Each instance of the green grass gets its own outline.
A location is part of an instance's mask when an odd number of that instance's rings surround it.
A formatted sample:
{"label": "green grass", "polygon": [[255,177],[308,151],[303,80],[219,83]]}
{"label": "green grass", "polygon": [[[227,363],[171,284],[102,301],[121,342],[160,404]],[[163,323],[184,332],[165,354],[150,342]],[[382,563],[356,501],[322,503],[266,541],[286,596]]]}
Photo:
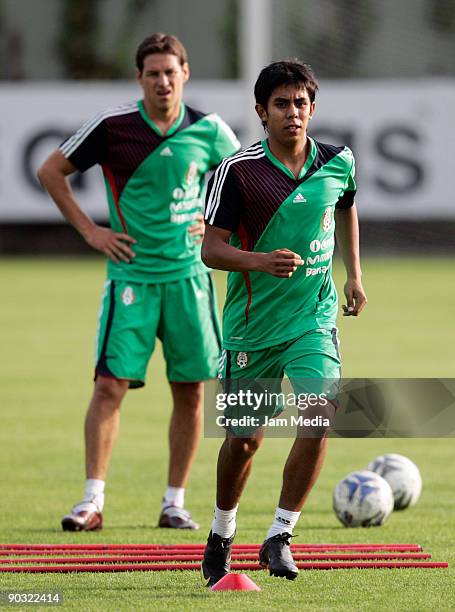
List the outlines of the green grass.
{"label": "green grass", "polygon": [[[81,495],[83,468],[82,424],[91,389],[93,338],[104,272],[102,260],[7,259],[0,263],[2,331],[0,381],[0,449],[1,483],[0,542],[55,543],[73,542],[142,543],[203,542],[210,527],[215,481],[215,462],[220,440],[202,440],[187,495],[187,505],[202,527],[199,533],[178,533],[155,529],[160,499],[165,486],[167,423],[170,410],[170,397],[159,350],[151,361],[146,389],[130,392],[124,402],[120,437],[116,446],[108,481],[104,531],[96,534],[68,534],[60,531],[59,519]],[[302,572],[294,583],[268,577],[265,572],[249,573],[262,589],[261,593],[212,593],[204,589],[196,572],[56,575],[22,575],[0,574],[0,590],[57,590],[64,593],[64,609],[105,610],[161,610],[169,605],[178,610],[288,610],[305,608],[315,610],[406,610],[451,609],[455,599],[453,439],[336,440],[331,440],[326,465],[296,528],[297,542],[419,542],[437,561],[451,561],[449,570],[347,570]],[[454,262],[448,259],[367,259],[364,264],[365,285],[370,302],[361,318],[340,320],[345,376],[452,377],[455,370],[453,313],[455,309],[455,286],[450,281]],[[348,472],[365,466],[377,454],[396,451],[409,456],[420,466],[425,488],[417,507],[396,514],[380,529],[348,530],[339,525],[331,509],[331,492],[336,482]],[[268,439],[260,451],[239,512],[237,542],[261,542],[270,523],[280,487],[281,471],[291,441]],[[224,277],[216,276],[220,297],[224,295]],[[337,286],[343,286],[340,268],[336,269]]]}

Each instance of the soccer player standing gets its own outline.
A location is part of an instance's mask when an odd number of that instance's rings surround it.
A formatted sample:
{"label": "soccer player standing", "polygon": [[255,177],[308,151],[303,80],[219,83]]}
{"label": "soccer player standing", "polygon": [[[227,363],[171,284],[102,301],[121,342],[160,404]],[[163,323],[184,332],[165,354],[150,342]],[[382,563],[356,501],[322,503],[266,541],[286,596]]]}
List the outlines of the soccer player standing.
{"label": "soccer player standing", "polygon": [[[136,54],[136,78],[143,91],[143,100],[107,110],[86,123],[43,163],[38,173],[39,179],[66,218],[81,234],[88,244],[108,257],[107,277],[98,324],[95,387],[85,420],[86,480],[84,497],[62,521],[62,529],[73,531],[101,529],[105,481],[112,451],[119,427],[120,407],[127,388],[143,387],[147,365],[157,337],[162,341],[173,399],[173,409],[169,430],[170,458],[167,489],[164,495],[159,522],[160,527],[198,529],[197,525],[184,508],[184,490],[200,435],[203,381],[216,375],[220,346],[211,278],[200,258],[200,244],[204,231],[202,212],[204,174],[239,149],[239,143],[230,128],[215,114],[203,114],[182,102],[183,87],[190,75],[186,51],[180,41],[172,35],[155,33],[140,44]],[[77,170],[82,172],[96,164],[100,164],[104,176],[110,215],[110,228],[100,227],[82,210],[66,177]]]}
{"label": "soccer player standing", "polygon": [[[211,267],[230,271],[223,317],[223,363],[220,377],[227,383],[244,378],[281,380],[287,374],[297,395],[309,381],[340,381],[340,365],[336,325],[337,297],[331,273],[335,233],[347,273],[345,316],[357,316],[367,302],[361,281],[357,214],[355,204],[354,158],[350,149],[319,143],[307,135],[307,126],[313,115],[318,84],[311,67],[298,61],[274,62],[262,70],[255,86],[256,110],[269,137],[223,162],[210,181],[206,201],[206,230],[202,250],[203,261]],[[290,539],[304,503],[321,470],[327,442],[325,430],[314,438],[297,435],[285,464],[281,492],[275,516],[260,552],[260,561],[272,574],[294,579],[298,572],[290,551]],[[261,429],[253,435],[231,428],[220,450],[217,471],[217,492],[214,518],[204,554],[203,573],[211,586],[228,572],[238,504],[252,466],[252,459],[262,440]]]}

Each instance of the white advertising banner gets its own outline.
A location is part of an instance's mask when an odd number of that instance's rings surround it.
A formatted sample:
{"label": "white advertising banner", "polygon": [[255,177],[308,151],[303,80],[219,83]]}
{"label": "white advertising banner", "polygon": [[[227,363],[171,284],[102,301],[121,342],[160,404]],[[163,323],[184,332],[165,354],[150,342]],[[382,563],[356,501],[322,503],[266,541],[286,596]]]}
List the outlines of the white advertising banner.
{"label": "white advertising banner", "polygon": [[[455,104],[455,82],[448,80],[431,80],[419,81],[324,81],[318,95],[316,112],[311,124],[310,133],[323,142],[349,145],[353,150],[357,160],[358,205],[361,218],[386,220],[455,219],[455,198],[450,180],[455,171],[455,122],[452,115]],[[0,223],[53,221],[61,219],[60,213],[41,189],[36,178],[36,169],[49,153],[86,120],[106,108],[138,98],[141,92],[134,84],[74,83],[51,83],[47,84],[0,85]],[[243,146],[261,137],[259,120],[257,134],[247,134],[248,125],[247,114],[253,112],[254,103],[251,89],[237,82],[193,82],[187,86],[185,98],[188,104],[205,111],[217,111],[238,134]],[[105,219],[107,214],[101,170],[96,168],[75,177],[72,184],[83,208],[96,219]]]}

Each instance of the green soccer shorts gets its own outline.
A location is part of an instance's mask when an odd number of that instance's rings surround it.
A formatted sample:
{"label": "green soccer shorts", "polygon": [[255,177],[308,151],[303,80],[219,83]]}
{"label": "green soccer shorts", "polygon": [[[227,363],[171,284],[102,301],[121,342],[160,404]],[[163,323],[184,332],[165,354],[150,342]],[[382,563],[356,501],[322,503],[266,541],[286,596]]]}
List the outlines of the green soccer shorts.
{"label": "green soccer shorts", "polygon": [[96,338],[96,364],[95,377],[99,375],[129,380],[131,389],[145,385],[147,365],[155,347],[156,337],[161,340],[167,367],[167,377],[170,382],[197,382],[216,377],[221,347],[215,292],[210,274],[206,273],[183,280],[159,284],[150,284],[112,280],[106,281],[99,317]]}
{"label": "green soccer shorts", "polygon": [[[224,392],[237,394],[242,393],[244,398],[247,392],[256,393],[258,398],[280,393],[283,377],[288,376],[295,396],[310,394],[319,396],[323,395],[329,400],[335,400],[339,386],[341,374],[341,359],[339,349],[337,328],[312,330],[293,340],[258,351],[241,351],[223,350],[218,375],[223,382]],[[259,407],[251,408],[240,401],[236,404],[226,407],[224,414],[228,422],[246,415],[258,418],[263,424],[265,416],[269,419],[277,417],[285,408],[281,402],[265,401]],[[225,427],[236,436],[250,435],[258,428],[249,425],[237,427]]]}

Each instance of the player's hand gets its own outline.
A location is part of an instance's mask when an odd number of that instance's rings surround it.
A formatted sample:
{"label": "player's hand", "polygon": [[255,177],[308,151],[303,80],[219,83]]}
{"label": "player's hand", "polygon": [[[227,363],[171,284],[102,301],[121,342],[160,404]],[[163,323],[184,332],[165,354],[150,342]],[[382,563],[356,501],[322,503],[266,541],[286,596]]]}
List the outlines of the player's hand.
{"label": "player's hand", "polygon": [[135,256],[134,251],[130,248],[129,244],[135,244],[136,240],[127,234],[114,232],[110,229],[94,225],[85,236],[86,242],[95,249],[103,253],[116,263],[122,261],[129,263]]}
{"label": "player's hand", "polygon": [[198,214],[193,224],[188,227],[188,231],[193,238],[195,244],[200,244],[203,239],[205,231],[205,226],[204,217],[202,214]]}
{"label": "player's hand", "polygon": [[284,248],[282,249],[278,249],[268,253],[263,253],[260,265],[259,271],[267,273],[280,278],[290,278],[294,273],[298,267],[303,265],[304,263],[299,254]]}
{"label": "player's hand", "polygon": [[360,281],[352,279],[348,279],[344,287],[344,291],[348,305],[342,305],[343,312],[343,316],[358,316],[361,312],[367,303],[367,297]]}

